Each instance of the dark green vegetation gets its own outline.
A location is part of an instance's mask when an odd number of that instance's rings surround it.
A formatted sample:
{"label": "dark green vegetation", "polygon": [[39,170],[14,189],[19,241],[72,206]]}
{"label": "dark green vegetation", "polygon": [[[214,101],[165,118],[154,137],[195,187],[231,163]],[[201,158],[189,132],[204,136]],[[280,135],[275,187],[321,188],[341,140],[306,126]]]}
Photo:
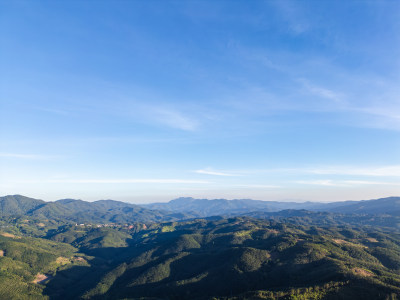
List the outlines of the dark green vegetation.
{"label": "dark green vegetation", "polygon": [[20,196],[0,197],[0,204],[3,209],[0,220],[0,299],[400,299],[400,236],[398,215],[355,213],[350,214],[301,210],[285,210],[278,212],[256,211],[244,213],[248,216],[218,217],[181,221],[155,222],[158,218],[169,220],[174,212],[155,211],[116,201],[99,201],[92,203],[76,200],[62,200],[49,203]]}
{"label": "dark green vegetation", "polygon": [[67,244],[58,243],[47,240],[35,238],[18,236],[2,232],[0,235],[0,299],[40,299],[44,298],[43,293],[44,286],[35,282],[46,281],[57,273],[67,268],[84,265],[87,265],[86,260],[77,253],[77,249]]}
{"label": "dark green vegetation", "polygon": [[304,210],[285,210],[277,212],[252,212],[243,214],[243,216],[247,216],[259,219],[269,219],[301,225],[331,226],[344,225],[351,225],[355,226],[364,225],[371,226],[390,227],[400,229],[400,217],[395,215],[383,214],[362,214],[350,213],[346,214],[342,213],[320,212],[316,212]]}
{"label": "dark green vegetation", "polygon": [[228,297],[255,290],[260,295],[282,295],[294,293],[308,293],[328,298],[334,295],[351,299],[385,299],[386,296],[399,295],[400,277],[400,237],[397,233],[365,229],[356,229],[348,227],[325,229],[311,226],[300,226],[243,218],[233,218],[216,221],[201,220],[183,223],[169,223],[161,224],[150,230],[142,231],[133,236],[133,246],[127,249],[130,257],[113,269],[105,274],[97,285],[84,294],[84,298],[92,298],[96,296],[106,296],[112,299],[143,297],[168,297],[177,299],[186,298]]}
{"label": "dark green vegetation", "polygon": [[199,217],[205,217],[217,215],[236,215],[247,214],[253,212],[277,212],[290,209],[295,210],[323,211],[337,213],[366,214],[385,214],[393,216],[400,216],[400,197],[391,197],[381,199],[361,201],[349,201],[329,203],[307,202],[303,203],[291,202],[264,201],[245,199],[232,200],[220,199],[209,200],[207,199],[179,198],[166,203],[154,203],[143,206],[148,208],[173,212],[189,213]]}
{"label": "dark green vegetation", "polygon": [[46,202],[41,200],[30,198],[19,195],[14,195],[10,196],[0,197],[0,217],[20,217],[22,216],[37,219],[48,219],[81,223],[132,223],[132,220],[139,222],[154,222],[164,220],[178,220],[189,217],[181,213],[173,213],[153,210],[144,208],[140,206],[123,202],[110,200],[101,200],[93,202],[88,202],[80,200],[68,199],[64,199],[53,202]]}
{"label": "dark green vegetation", "polygon": [[[34,220],[50,220],[54,222],[87,223],[96,224],[113,223],[120,224],[138,222],[152,222],[177,221],[215,216],[231,217],[236,216],[251,216],[257,218],[273,218],[277,219],[297,217],[307,218],[306,223],[312,222],[317,225],[323,224],[323,219],[333,219],[333,224],[344,223],[397,227],[400,222],[400,197],[394,197],[364,201],[350,201],[331,203],[323,203],[309,202],[301,203],[291,202],[261,201],[245,199],[235,200],[217,199],[213,200],[186,198],[179,198],[166,203],[156,203],[145,205],[138,205],[112,200],[101,200],[92,202],[70,199],[64,199],[53,202],[48,202],[19,195],[0,197],[0,218],[18,218]],[[325,222],[326,226],[330,222]]]}
{"label": "dark green vegetation", "polygon": [[[17,299],[17,295],[40,299],[42,295],[51,299],[119,299],[132,298],[205,299],[213,298],[304,299],[393,299],[400,294],[400,233],[388,230],[346,226],[324,227],[308,226],[247,218],[232,218],[211,221],[199,220],[153,224],[146,228],[139,224],[130,228],[116,228],[63,225],[57,230],[49,230],[44,239],[13,236],[9,234],[0,237],[0,243],[4,256],[0,257],[1,265],[0,298]],[[32,283],[38,272],[52,277],[49,281],[37,284]]]}

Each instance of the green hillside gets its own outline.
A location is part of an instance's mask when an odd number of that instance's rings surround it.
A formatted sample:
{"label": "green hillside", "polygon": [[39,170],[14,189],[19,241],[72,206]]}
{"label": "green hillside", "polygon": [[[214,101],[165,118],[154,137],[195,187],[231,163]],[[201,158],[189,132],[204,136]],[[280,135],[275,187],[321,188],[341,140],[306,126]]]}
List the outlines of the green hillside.
{"label": "green hillside", "polygon": [[46,202],[42,200],[35,199],[19,195],[7,195],[9,196],[0,197],[0,216],[15,215],[25,215],[37,209],[46,204]]}
{"label": "green hillside", "polygon": [[285,210],[277,212],[255,211],[244,213],[253,217],[244,216],[228,218],[220,216],[175,222],[188,215],[152,210],[122,202],[107,200],[88,202],[70,199],[48,202],[20,196],[0,197],[3,210],[0,216],[0,299],[216,299],[400,299],[400,245],[399,216],[386,214],[379,215],[346,213],[319,212],[304,210]]}
{"label": "green hillside", "polygon": [[[129,299],[133,298],[188,299],[228,298],[287,299],[356,299],[386,299],[400,294],[400,235],[391,231],[341,226],[334,228],[326,228],[311,226],[304,226],[244,218],[234,218],[215,221],[198,220],[189,222],[153,224],[150,228],[123,236],[119,233],[113,236],[114,246],[99,243],[99,232],[89,231],[88,236],[75,241],[83,241],[83,247],[107,262],[103,267],[103,274],[86,286],[73,285],[74,297],[88,299]],[[54,287],[60,279],[57,275],[49,283],[46,291],[51,298],[58,299],[63,297]],[[108,233],[103,231],[102,239],[109,239]],[[66,271],[61,280],[70,274]],[[88,276],[88,270],[82,277]],[[120,244],[125,239],[126,245]],[[88,247],[92,240],[92,248]],[[66,299],[73,294],[67,294]],[[102,250],[97,253],[94,249]]]}
{"label": "green hillside", "polygon": [[15,217],[26,217],[36,219],[49,219],[62,222],[79,223],[122,223],[145,222],[154,222],[178,220],[190,218],[192,215],[183,213],[167,212],[149,209],[133,204],[109,200],[104,200],[92,202],[88,202],[80,200],[68,199],[59,200],[54,202],[47,202],[18,195],[0,197],[0,218]]}
{"label": "green hillside", "polygon": [[54,277],[57,272],[81,265],[88,265],[84,255],[77,253],[77,249],[67,244],[59,243],[37,238],[24,237],[3,232],[0,232],[0,299],[47,299],[48,297],[43,293],[44,283]]}

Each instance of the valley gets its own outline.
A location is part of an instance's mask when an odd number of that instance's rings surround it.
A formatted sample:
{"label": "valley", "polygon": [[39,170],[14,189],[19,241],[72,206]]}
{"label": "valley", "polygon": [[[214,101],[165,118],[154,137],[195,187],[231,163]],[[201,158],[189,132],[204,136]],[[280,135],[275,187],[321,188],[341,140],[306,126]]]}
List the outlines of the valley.
{"label": "valley", "polygon": [[[79,200],[57,201],[53,204],[21,196],[7,196],[0,198],[2,209],[0,229],[0,277],[0,297],[6,299],[396,299],[400,294],[400,245],[399,216],[386,214],[344,213],[299,209],[287,209],[273,212],[269,211],[234,212],[225,209],[227,215],[195,217],[195,210],[158,210],[115,201],[97,202],[90,203]],[[364,209],[379,199],[363,202]],[[399,200],[395,199],[391,204],[393,212]],[[75,209],[86,212],[81,214],[72,213]],[[119,213],[120,223],[114,216]],[[215,205],[210,199],[206,204]],[[132,216],[133,208],[137,217]]]}

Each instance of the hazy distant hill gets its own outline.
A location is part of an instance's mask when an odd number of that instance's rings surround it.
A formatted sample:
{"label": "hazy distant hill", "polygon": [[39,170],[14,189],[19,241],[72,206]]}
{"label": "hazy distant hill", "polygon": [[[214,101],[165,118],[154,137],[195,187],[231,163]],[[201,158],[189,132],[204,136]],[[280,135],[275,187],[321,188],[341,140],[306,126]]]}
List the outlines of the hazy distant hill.
{"label": "hazy distant hill", "polygon": [[116,223],[149,222],[153,222],[163,220],[178,220],[191,217],[190,215],[153,210],[129,203],[109,200],[103,200],[92,202],[88,202],[80,200],[68,199],[64,199],[53,202],[48,202],[19,195],[0,197],[0,216],[25,216],[39,218],[45,218],[86,223],[105,223],[109,222]]}
{"label": "hazy distant hill", "polygon": [[392,227],[390,228],[400,229],[400,215],[377,214],[343,213],[320,211],[298,210],[283,210],[278,212],[270,212],[256,211],[248,213],[243,213],[242,216],[252,217],[258,219],[262,219],[273,220],[295,224],[300,225],[333,226],[331,227],[348,225],[355,226],[362,226],[366,225],[371,226]]}
{"label": "hazy distant hill", "polygon": [[267,201],[244,199],[237,199],[233,200],[219,199],[196,199],[188,197],[183,199],[183,197],[164,203],[155,203],[143,205],[141,206],[148,208],[179,212],[185,212],[197,215],[203,217],[218,215],[230,215],[246,213],[246,212],[259,211],[274,212],[286,209],[306,209],[314,207],[316,203],[308,202],[303,203],[291,202]]}
{"label": "hazy distant hill", "polygon": [[387,198],[383,198],[374,200],[354,201],[348,202],[341,206],[334,206],[334,207],[327,205],[327,210],[333,212],[347,213],[366,214],[386,214],[396,216],[400,216],[400,197],[389,197]]}
{"label": "hazy distant hill", "polygon": [[[291,202],[264,201],[245,199],[232,200],[220,199],[209,200],[207,199],[179,198],[166,203],[158,203],[139,205],[111,200],[101,200],[93,202],[71,199],[64,199],[52,202],[48,202],[19,195],[0,197],[0,217],[15,216],[20,216],[67,221],[82,223],[121,223],[175,221],[194,218],[201,218],[215,216],[249,216],[261,218],[284,218],[298,216],[304,218],[312,218],[314,223],[325,220],[322,216],[312,212],[325,212],[337,214],[353,215],[360,223],[372,225],[374,220],[367,217],[360,218],[360,215],[380,215],[393,216],[375,222],[376,225],[389,226],[397,226],[397,220],[400,216],[400,197],[394,197],[361,201],[349,201],[330,203],[307,202],[303,203]],[[352,222],[351,218],[335,214],[334,222]],[[290,216],[286,215],[292,211]],[[333,217],[330,214],[328,219]]]}
{"label": "hazy distant hill", "polygon": [[207,200],[209,199],[180,198],[164,203],[156,203],[141,206],[152,209],[156,209],[174,212],[184,212],[204,217],[219,215],[247,215],[254,212],[278,212],[284,210],[298,210],[321,211],[342,213],[355,214],[387,214],[395,216],[400,216],[400,197],[392,197],[373,200],[355,201],[347,201],[327,203],[317,202],[305,202],[301,203],[295,202],[263,201],[258,200],[242,199],[233,200],[219,199]]}

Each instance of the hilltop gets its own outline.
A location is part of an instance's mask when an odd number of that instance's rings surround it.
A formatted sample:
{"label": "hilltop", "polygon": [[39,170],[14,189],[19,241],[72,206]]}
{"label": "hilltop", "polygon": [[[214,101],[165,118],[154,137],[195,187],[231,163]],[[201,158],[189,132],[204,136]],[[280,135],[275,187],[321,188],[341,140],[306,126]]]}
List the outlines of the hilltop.
{"label": "hilltop", "polygon": [[400,239],[398,207],[399,198],[395,197],[374,200],[333,203],[294,203],[242,200],[180,198],[166,203],[141,206],[113,200],[102,200],[91,202],[73,199],[64,199],[48,202],[19,195],[0,197],[0,297],[7,299],[121,299],[133,298],[150,299],[362,299],[396,299],[400,294]]}

